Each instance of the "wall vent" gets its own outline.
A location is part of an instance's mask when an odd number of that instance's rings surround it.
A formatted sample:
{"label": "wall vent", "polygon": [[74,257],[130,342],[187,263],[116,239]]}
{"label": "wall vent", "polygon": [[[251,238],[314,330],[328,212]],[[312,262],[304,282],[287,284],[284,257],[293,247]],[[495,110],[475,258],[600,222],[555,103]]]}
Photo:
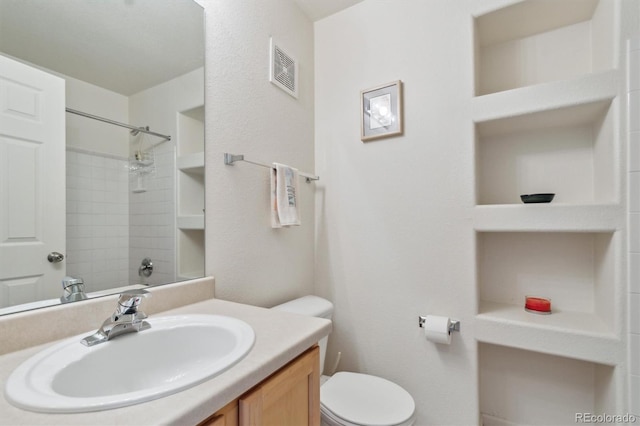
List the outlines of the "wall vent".
{"label": "wall vent", "polygon": [[298,65],[297,61],[274,42],[273,37],[270,40],[270,70],[269,81],[277,86],[293,97],[298,98]]}

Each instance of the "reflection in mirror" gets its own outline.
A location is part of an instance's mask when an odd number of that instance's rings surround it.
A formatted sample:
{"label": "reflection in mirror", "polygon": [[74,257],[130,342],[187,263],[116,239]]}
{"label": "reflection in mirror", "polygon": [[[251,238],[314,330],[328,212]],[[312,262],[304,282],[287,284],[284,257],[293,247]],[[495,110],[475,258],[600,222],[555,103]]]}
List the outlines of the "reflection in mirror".
{"label": "reflection in mirror", "polygon": [[[194,0],[113,0],[98,2],[82,0],[0,0],[0,105],[11,106],[0,111],[0,163],[10,167],[0,167],[0,221],[0,314],[60,303],[61,298],[80,300],[62,289],[65,276],[81,279],[89,297],[117,292],[127,287],[153,285],[204,276],[204,11]],[[29,108],[50,117],[51,127],[43,137],[25,131],[23,124],[29,121]]]}

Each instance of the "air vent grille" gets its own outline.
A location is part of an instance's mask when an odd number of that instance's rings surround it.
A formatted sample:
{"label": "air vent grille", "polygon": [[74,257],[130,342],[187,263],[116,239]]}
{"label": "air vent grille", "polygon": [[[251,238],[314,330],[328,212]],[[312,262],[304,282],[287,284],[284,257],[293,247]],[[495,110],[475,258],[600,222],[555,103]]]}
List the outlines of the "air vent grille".
{"label": "air vent grille", "polygon": [[279,87],[292,96],[296,98],[298,97],[298,86],[297,82],[298,74],[298,65],[296,60],[288,54],[271,39],[271,56],[270,77],[270,81],[274,84]]}

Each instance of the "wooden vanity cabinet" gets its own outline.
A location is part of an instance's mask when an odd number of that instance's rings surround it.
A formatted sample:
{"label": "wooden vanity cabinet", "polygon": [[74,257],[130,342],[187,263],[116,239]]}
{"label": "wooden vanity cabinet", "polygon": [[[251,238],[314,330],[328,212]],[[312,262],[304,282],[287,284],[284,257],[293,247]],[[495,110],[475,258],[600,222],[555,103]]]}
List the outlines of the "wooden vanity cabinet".
{"label": "wooden vanity cabinet", "polygon": [[238,400],[234,400],[226,406],[221,409],[214,414],[210,417],[197,426],[238,426],[239,422],[238,411]]}
{"label": "wooden vanity cabinet", "polygon": [[198,426],[299,426],[303,425],[320,426],[320,391],[319,348],[315,346],[302,354],[249,391],[220,410],[203,422]]}

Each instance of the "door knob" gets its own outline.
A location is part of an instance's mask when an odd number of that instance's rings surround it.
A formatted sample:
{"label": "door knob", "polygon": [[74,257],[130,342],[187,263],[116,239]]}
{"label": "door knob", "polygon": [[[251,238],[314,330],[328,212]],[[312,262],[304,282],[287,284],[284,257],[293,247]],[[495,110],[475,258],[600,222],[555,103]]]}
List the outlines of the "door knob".
{"label": "door knob", "polygon": [[50,263],[56,263],[60,262],[64,259],[64,255],[58,252],[52,252],[48,254],[47,259]]}

